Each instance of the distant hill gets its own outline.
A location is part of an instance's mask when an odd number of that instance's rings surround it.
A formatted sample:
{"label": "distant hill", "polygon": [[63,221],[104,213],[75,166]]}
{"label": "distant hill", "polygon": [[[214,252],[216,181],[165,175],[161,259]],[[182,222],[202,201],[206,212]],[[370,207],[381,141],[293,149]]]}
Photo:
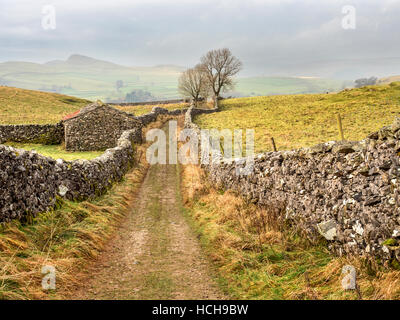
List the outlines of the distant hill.
{"label": "distant hill", "polygon": [[[180,97],[177,88],[178,78],[184,67],[169,65],[160,65],[152,67],[129,67],[81,55],[73,54],[66,60],[54,60],[43,64],[13,61],[0,63],[0,85],[4,85],[28,89],[59,93],[93,100],[100,99],[104,101],[122,101],[128,93],[141,90],[149,93],[155,100],[172,99]],[[225,95],[242,96],[309,93],[317,93],[329,91],[338,91],[345,86],[344,81],[302,77],[252,77],[248,78],[238,78],[235,91]],[[123,85],[117,87],[117,81]]]}
{"label": "distant hill", "polygon": [[[0,63],[0,85],[4,85],[28,89],[60,93],[93,100],[98,99],[107,100],[107,98],[112,99],[124,99],[126,94],[134,90],[140,89],[151,92],[156,97],[162,99],[174,98],[178,96],[177,89],[177,79],[183,68],[176,66],[138,67],[128,67],[80,55],[74,54],[69,57],[66,61],[56,60],[42,64],[26,62],[10,62]],[[122,80],[123,86],[117,90],[116,83],[118,80]]]}
{"label": "distant hill", "polygon": [[81,109],[84,106],[91,102],[90,101],[69,96],[59,94],[28,90],[11,87],[0,86],[0,124],[37,124],[56,123],[61,120],[64,116]]}
{"label": "distant hill", "polygon": [[396,76],[392,76],[379,79],[378,82],[380,84],[389,84],[393,82],[400,82],[400,75]]}

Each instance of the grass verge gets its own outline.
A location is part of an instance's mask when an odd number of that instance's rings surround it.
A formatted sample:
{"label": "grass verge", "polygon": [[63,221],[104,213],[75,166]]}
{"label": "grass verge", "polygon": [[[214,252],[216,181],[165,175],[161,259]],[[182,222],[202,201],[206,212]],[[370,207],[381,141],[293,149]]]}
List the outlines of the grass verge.
{"label": "grass verge", "polygon": [[[71,288],[78,283],[80,270],[85,267],[88,260],[96,258],[106,241],[115,231],[123,217],[128,213],[134,193],[140,184],[145,170],[144,166],[140,166],[131,171],[120,184],[115,185],[107,194],[93,201],[79,203],[67,201],[62,201],[58,209],[38,216],[34,220],[33,224],[25,225],[15,221],[3,226],[0,235],[0,299],[56,299],[61,297],[63,292],[67,292]],[[41,282],[44,276],[41,272],[42,267],[48,265],[55,267],[56,271],[56,291],[42,291]]]}
{"label": "grass verge", "polygon": [[298,300],[321,299],[348,299],[352,300],[360,298],[356,291],[344,291],[341,285],[343,265],[353,265],[357,271],[357,279],[362,299],[400,299],[400,271],[377,268],[373,269],[365,262],[352,257],[342,258],[331,256],[324,243],[314,245],[302,239],[289,230],[280,230],[269,215],[267,210],[248,203],[230,192],[224,192],[215,189],[205,183],[206,179],[203,171],[195,166],[182,166],[182,193],[188,219],[198,234],[202,245],[216,269],[219,282],[225,293],[235,299],[294,299]]}

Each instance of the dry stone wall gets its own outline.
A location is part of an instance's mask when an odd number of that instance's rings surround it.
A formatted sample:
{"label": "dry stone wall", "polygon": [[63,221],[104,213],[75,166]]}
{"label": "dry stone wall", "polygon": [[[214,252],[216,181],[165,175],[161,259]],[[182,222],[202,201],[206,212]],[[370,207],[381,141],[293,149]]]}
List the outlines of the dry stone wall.
{"label": "dry stone wall", "polygon": [[102,194],[114,183],[120,180],[133,164],[134,160],[134,146],[133,141],[138,129],[132,129],[124,132],[118,141],[118,145],[114,148],[109,149],[102,155],[92,160],[82,160],[70,161],[56,160],[42,156],[34,152],[17,149],[0,144],[0,222],[9,221],[13,219],[23,219],[29,216],[33,216],[38,213],[47,211],[55,205],[58,196],[71,200],[84,200]]}
{"label": "dry stone wall", "polygon": [[[249,175],[237,175],[236,172],[245,169],[245,160],[214,162],[210,165],[205,166],[209,178],[216,186],[233,190],[253,202],[268,209],[271,215],[275,216],[281,224],[289,224],[310,240],[315,241],[322,237],[326,239],[331,250],[339,255],[350,254],[366,257],[372,257],[394,263],[400,261],[400,118],[391,125],[384,128],[359,142],[329,142],[306,149],[265,153],[255,156],[254,169]],[[199,129],[191,120],[195,110],[188,110],[185,119],[185,127]]]}
{"label": "dry stone wall", "polygon": [[158,115],[162,115],[162,114],[174,116],[178,116],[186,113],[188,109],[187,108],[183,109],[178,109],[169,111],[169,110],[164,108],[158,107],[154,107],[150,113],[135,117],[138,120],[145,126],[152,122],[156,121]]}
{"label": "dry stone wall", "polygon": [[172,100],[166,100],[152,101],[140,102],[136,102],[116,103],[107,103],[111,105],[122,106],[129,106],[148,105],[159,105],[172,104],[185,103],[190,102],[186,99],[174,99]]}
{"label": "dry stone wall", "polygon": [[0,125],[0,143],[4,143],[10,141],[25,143],[55,144],[59,144],[62,142],[64,134],[64,130],[62,122],[56,124],[36,125]]}
{"label": "dry stone wall", "polygon": [[[0,144],[0,223],[15,219],[23,220],[30,216],[34,216],[38,213],[45,212],[54,207],[58,197],[80,201],[100,195],[107,191],[113,183],[120,181],[134,163],[135,159],[134,145],[141,139],[142,132],[141,127],[124,131],[118,140],[115,147],[108,149],[100,156],[92,160],[65,161],[60,159],[56,160],[40,155],[35,152],[17,149]],[[145,117],[149,122],[156,120],[158,114],[182,114],[182,110],[170,111],[160,108],[155,108],[150,115]],[[28,132],[26,128],[19,131],[24,134]],[[11,139],[7,138],[6,141],[13,140],[22,141],[15,138]],[[18,139],[25,135],[17,135]]]}
{"label": "dry stone wall", "polygon": [[[117,143],[118,139],[124,131],[134,128],[141,129],[142,123],[132,114],[124,112],[109,106],[95,103],[84,108],[76,115],[64,121],[65,139],[65,146],[66,150],[75,151],[87,151],[102,150],[114,147]],[[141,143],[140,139],[134,142]]]}

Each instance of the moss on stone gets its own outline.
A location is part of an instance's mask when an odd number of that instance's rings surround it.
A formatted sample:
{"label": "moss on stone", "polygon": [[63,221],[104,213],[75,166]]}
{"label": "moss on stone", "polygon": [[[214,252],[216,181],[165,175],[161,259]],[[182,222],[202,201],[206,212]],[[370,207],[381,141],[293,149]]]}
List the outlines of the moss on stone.
{"label": "moss on stone", "polygon": [[400,264],[398,260],[397,259],[393,259],[390,264],[391,264],[391,267],[396,270],[400,270]]}
{"label": "moss on stone", "polygon": [[396,246],[397,244],[397,240],[392,238],[385,240],[382,244],[382,245],[387,246]]}

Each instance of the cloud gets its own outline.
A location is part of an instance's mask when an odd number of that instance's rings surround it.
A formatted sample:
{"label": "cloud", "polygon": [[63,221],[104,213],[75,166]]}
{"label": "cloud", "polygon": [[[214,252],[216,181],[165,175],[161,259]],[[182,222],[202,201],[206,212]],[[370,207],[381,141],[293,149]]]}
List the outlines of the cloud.
{"label": "cloud", "polygon": [[[341,27],[342,7],[349,4],[349,0],[328,1],[306,0],[204,0],[200,1],[166,0],[99,0],[95,1],[53,0],[57,16],[57,30],[45,30],[41,29],[42,7],[49,4],[48,0],[29,1],[2,0],[0,10],[0,42],[2,46],[0,61],[13,60],[44,61],[65,58],[74,52],[129,65],[145,65],[168,64],[190,65],[196,63],[202,54],[210,49],[227,46],[245,63],[244,74],[276,74],[289,75],[299,72],[303,74],[325,72],[317,75],[333,75],[325,69],[333,61],[383,59],[390,57],[399,57],[400,13],[400,2],[393,0],[351,0],[357,11],[357,30],[345,30]],[[325,65],[321,67],[321,61],[326,61]]]}

